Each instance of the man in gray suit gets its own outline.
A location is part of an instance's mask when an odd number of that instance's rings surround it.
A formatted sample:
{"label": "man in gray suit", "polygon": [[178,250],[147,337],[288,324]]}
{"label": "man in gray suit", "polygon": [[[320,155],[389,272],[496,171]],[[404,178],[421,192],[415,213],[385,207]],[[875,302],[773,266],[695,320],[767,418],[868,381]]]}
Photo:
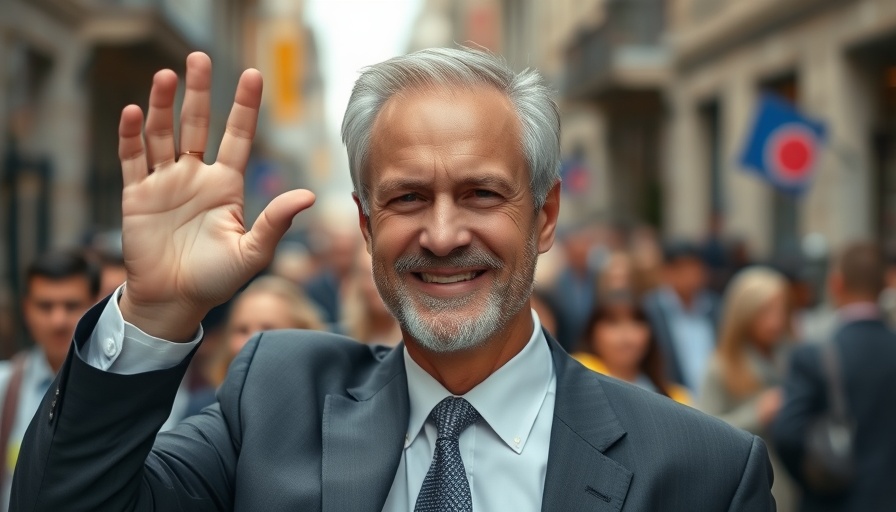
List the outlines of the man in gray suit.
{"label": "man in gray suit", "polygon": [[144,137],[142,111],[131,105],[121,113],[120,150],[123,172],[123,237],[128,283],[84,316],[65,364],[28,430],[14,484],[12,510],[127,510],[526,511],[668,511],[774,511],[767,451],[759,439],[659,396],[591,372],[572,360],[545,333],[528,305],[537,255],[551,248],[559,209],[559,116],[537,72],[514,73],[497,57],[471,50],[438,49],[398,57],[364,70],[355,87],[343,123],[361,230],[372,256],[377,287],[401,326],[404,342],[392,351],[317,332],[273,332],[254,337],[233,364],[214,404],[169,432],[155,435],[167,416],[179,382],[202,335],[199,319],[265,265],[294,216],[314,202],[309,191],[291,191],[274,199],[248,232],[242,222],[243,175],[258,114],[262,77],[252,69],[242,76],[216,163],[203,163],[209,114],[210,60],[200,53],[189,56],[178,153],[175,148],[172,114],[177,78],[170,70],[155,75]]}

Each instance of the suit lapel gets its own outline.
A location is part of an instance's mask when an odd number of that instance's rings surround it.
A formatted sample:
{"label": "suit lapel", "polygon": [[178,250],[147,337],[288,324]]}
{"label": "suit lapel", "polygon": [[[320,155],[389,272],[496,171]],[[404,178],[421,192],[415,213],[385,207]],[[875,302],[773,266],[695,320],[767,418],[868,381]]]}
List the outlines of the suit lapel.
{"label": "suit lapel", "polygon": [[409,415],[407,384],[403,358],[403,345],[398,346],[385,357],[365,384],[348,390],[349,397],[338,394],[326,395],[322,425],[323,444],[322,467],[322,509],[329,512],[356,511],[381,511],[392,485],[403,448]]}
{"label": "suit lapel", "polygon": [[633,473],[603,453],[626,435],[603,390],[598,376],[574,361],[549,337],[557,375],[556,399],[542,509],[547,510],[616,512],[622,509]]}

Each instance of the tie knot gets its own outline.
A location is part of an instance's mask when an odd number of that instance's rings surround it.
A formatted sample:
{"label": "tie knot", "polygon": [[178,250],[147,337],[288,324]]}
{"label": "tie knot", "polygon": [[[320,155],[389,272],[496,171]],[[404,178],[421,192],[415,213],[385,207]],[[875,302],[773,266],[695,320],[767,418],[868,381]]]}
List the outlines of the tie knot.
{"label": "tie knot", "polygon": [[431,412],[431,418],[435,422],[438,433],[438,438],[458,439],[460,435],[465,429],[479,420],[480,415],[472,405],[463,398],[457,397],[447,397],[440,402]]}

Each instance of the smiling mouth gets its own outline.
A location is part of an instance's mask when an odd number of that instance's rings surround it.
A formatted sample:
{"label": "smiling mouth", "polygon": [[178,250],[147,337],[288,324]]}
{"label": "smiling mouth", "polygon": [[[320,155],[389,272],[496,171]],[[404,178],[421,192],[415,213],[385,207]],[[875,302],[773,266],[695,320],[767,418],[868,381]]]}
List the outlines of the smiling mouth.
{"label": "smiling mouth", "polygon": [[481,275],[486,271],[481,270],[479,271],[473,271],[449,275],[439,275],[422,272],[415,272],[414,275],[425,283],[444,284],[451,284],[461,282],[470,281]]}

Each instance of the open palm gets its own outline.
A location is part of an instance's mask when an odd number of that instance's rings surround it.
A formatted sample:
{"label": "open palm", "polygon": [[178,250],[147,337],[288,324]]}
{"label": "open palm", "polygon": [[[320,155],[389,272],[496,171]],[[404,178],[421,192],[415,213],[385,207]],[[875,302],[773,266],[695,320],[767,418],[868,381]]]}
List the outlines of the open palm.
{"label": "open palm", "polygon": [[187,59],[186,90],[181,114],[179,154],[175,148],[173,116],[177,77],[171,70],[160,71],[154,78],[143,138],[143,114],[139,107],[130,105],[122,113],[119,134],[119,149],[124,183],[122,207],[123,252],[127,271],[127,285],[121,303],[123,317],[148,333],[175,341],[187,340],[196,329],[198,322],[210,308],[227,300],[237,289],[271,260],[275,247],[296,214],[313,203],[314,195],[304,190],[294,190],[278,196],[268,205],[250,230],[246,230],[243,217],[244,175],[256,126],[262,88],[261,75],[255,70],[247,70],[240,78],[233,106],[215,163],[206,166],[202,158],[208,134],[210,107],[211,63],[205,54],[193,53]]}

